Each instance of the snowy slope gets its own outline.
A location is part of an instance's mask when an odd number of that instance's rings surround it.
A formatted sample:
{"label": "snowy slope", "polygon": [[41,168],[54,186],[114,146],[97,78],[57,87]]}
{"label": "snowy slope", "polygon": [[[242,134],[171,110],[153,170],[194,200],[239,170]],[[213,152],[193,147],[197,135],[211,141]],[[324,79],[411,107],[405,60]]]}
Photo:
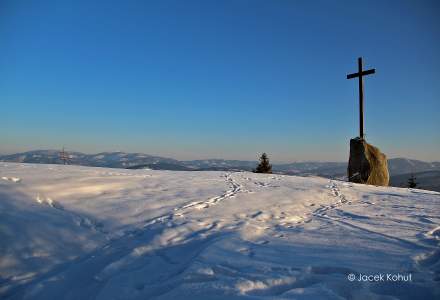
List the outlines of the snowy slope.
{"label": "snowy slope", "polygon": [[[440,193],[418,190],[366,186],[325,179],[248,173],[206,172],[184,172],[110,169],[73,166],[0,163],[0,298],[11,299],[338,299],[440,299]],[[346,277],[350,274],[411,274],[411,281],[350,282]]]}

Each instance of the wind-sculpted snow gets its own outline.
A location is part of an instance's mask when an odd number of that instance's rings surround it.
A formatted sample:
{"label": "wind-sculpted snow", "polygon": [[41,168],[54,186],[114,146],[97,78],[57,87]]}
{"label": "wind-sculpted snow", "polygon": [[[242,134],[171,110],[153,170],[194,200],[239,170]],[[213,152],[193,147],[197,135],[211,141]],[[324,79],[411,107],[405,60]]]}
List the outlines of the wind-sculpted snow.
{"label": "wind-sculpted snow", "polygon": [[[440,193],[420,190],[367,186],[315,177],[301,177],[239,172],[185,172],[109,169],[73,166],[0,163],[0,279],[0,299],[319,299],[440,299]],[[360,275],[370,276],[384,274],[384,281],[362,280],[357,280]],[[395,277],[385,278],[389,275],[411,275],[411,280]]]}

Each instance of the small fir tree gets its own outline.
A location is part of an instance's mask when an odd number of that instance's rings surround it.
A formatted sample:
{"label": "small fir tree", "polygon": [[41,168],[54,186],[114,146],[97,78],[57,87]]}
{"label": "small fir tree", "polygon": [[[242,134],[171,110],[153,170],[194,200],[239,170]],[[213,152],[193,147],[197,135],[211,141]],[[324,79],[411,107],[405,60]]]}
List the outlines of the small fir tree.
{"label": "small fir tree", "polygon": [[417,186],[416,178],[413,173],[412,175],[411,173],[411,177],[408,180],[408,188],[416,188]]}
{"label": "small fir tree", "polygon": [[272,167],[269,162],[269,159],[266,153],[263,153],[260,158],[260,161],[257,167],[254,171],[256,173],[272,173]]}

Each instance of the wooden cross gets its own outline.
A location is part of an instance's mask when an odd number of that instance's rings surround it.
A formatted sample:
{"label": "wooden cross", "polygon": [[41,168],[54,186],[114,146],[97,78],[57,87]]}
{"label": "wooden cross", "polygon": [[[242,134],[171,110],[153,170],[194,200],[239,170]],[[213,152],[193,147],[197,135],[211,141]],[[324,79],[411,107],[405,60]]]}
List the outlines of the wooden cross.
{"label": "wooden cross", "polygon": [[364,137],[364,123],[363,112],[364,108],[363,93],[363,80],[362,76],[370,75],[375,73],[375,69],[373,69],[362,71],[363,66],[362,63],[362,57],[358,57],[358,72],[356,73],[351,74],[347,75],[347,79],[358,78],[359,78],[359,110],[360,126],[359,128],[360,132],[359,136],[363,141]]}

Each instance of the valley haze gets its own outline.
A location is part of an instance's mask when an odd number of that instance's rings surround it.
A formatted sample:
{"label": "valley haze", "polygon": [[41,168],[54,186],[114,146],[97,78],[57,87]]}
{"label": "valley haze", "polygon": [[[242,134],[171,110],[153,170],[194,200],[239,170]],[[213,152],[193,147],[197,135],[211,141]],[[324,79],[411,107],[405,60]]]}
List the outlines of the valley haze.
{"label": "valley haze", "polygon": [[[257,166],[257,161],[243,160],[209,159],[195,160],[180,160],[141,153],[111,152],[103,152],[95,154],[85,154],[80,152],[68,151],[70,159],[68,164],[88,166],[117,168],[167,170],[182,171],[252,171]],[[440,162],[426,162],[418,160],[402,158],[393,158],[388,160],[388,165],[391,178],[391,186],[406,187],[408,179],[412,174],[416,176],[418,183],[418,187],[429,190],[440,191]],[[320,176],[328,178],[346,180],[347,168],[347,162],[305,161],[307,162],[273,163],[273,171],[280,174],[306,176]],[[0,161],[9,162],[34,163],[45,163],[62,164],[59,150],[37,150],[6,155],[0,155]]]}

